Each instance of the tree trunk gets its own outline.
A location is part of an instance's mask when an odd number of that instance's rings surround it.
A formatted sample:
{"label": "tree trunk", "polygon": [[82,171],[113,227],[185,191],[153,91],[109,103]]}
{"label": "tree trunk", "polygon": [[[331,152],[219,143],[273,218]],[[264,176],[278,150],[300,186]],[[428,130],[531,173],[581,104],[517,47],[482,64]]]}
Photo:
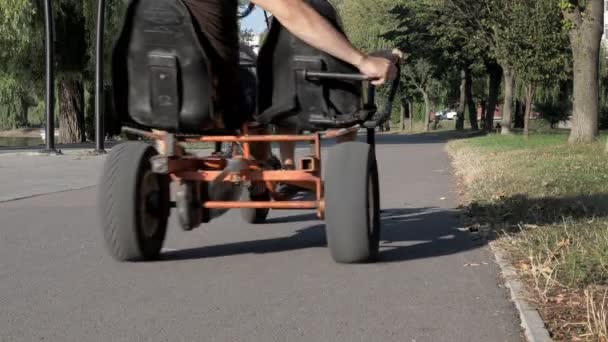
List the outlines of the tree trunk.
{"label": "tree trunk", "polygon": [[407,113],[408,110],[407,103],[403,98],[400,102],[400,126],[399,124],[400,131],[404,132],[406,128],[406,120],[408,116]]}
{"label": "tree trunk", "polygon": [[516,100],[515,103],[515,112],[513,126],[518,129],[523,128],[524,125],[523,114],[525,110],[525,104],[523,104],[520,100]]}
{"label": "tree trunk", "polygon": [[20,98],[20,102],[19,115],[17,125],[19,127],[27,127],[29,126],[28,117],[28,110],[30,106],[28,100],[26,96],[21,96]]}
{"label": "tree trunk", "polygon": [[464,120],[466,105],[467,98],[466,97],[466,88],[467,84],[466,73],[463,69],[461,72],[460,99],[459,100],[459,105],[457,113],[456,130],[464,130]]}
{"label": "tree trunk", "polygon": [[414,117],[413,104],[411,100],[409,100],[407,101],[408,105],[408,110],[410,119],[409,122],[409,132],[412,133],[413,133],[413,127]]}
{"label": "tree trunk", "polygon": [[428,93],[425,90],[421,93],[423,94],[425,109],[425,121],[424,128],[425,132],[429,132],[430,130],[430,101]]}
{"label": "tree trunk", "polygon": [[389,120],[384,123],[385,131],[386,132],[390,132],[391,130],[391,120]]}
{"label": "tree trunk", "polygon": [[481,123],[484,127],[485,130],[485,119],[487,104],[485,100],[482,100],[480,104],[481,119]]}
{"label": "tree trunk", "polygon": [[604,4],[602,0],[588,0],[583,14],[577,8],[565,14],[566,18],[573,22],[575,26],[569,33],[570,40],[573,56],[573,69],[574,79],[572,129],[569,139],[569,143],[582,143],[594,141],[599,133],[598,121],[599,115],[599,63],[601,39],[604,23]]}
{"label": "tree trunk", "polygon": [[477,117],[477,109],[474,100],[472,92],[472,85],[473,85],[471,72],[470,68],[465,68],[466,83],[465,90],[465,95],[469,113],[469,118],[471,129],[475,131],[479,130],[479,127]]}
{"label": "tree trunk", "polygon": [[88,99],[85,95],[85,112],[85,140],[90,141],[95,140],[95,91],[94,82],[85,82],[84,88],[85,90],[85,94],[88,94]]}
{"label": "tree trunk", "polygon": [[491,64],[488,66],[489,80],[489,91],[488,102],[486,110],[485,123],[484,127],[486,131],[491,132],[493,128],[494,116],[500,92],[500,87],[502,79],[502,70],[499,65],[495,64]]}
{"label": "tree trunk", "polygon": [[527,137],[529,136],[529,123],[532,110],[535,92],[535,88],[533,84],[528,84],[526,87],[526,93],[525,106],[526,106],[524,118],[524,136]]}
{"label": "tree trunk", "polygon": [[64,79],[59,82],[60,103],[59,101],[59,117],[60,139],[61,143],[80,143],[85,141],[84,106],[84,95],[82,82],[75,80]]}
{"label": "tree trunk", "polygon": [[513,122],[513,110],[512,112],[513,105],[514,83],[514,70],[511,68],[504,68],[505,90],[505,95],[503,109],[502,113],[501,134],[503,135],[507,135],[511,134],[511,130]]}

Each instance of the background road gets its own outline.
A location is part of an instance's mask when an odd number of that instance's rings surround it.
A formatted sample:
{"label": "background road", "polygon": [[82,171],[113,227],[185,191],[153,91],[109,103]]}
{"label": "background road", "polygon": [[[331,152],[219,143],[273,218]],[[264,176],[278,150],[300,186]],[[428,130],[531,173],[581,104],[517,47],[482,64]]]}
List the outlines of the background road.
{"label": "background road", "polygon": [[102,244],[96,209],[96,183],[102,159],[76,156],[48,157],[0,156],[0,206],[0,341],[394,341],[522,341],[517,314],[507,295],[488,247],[460,231],[455,210],[457,197],[443,140],[436,136],[378,136],[378,147],[384,227],[380,263],[350,266],[334,264],[325,245],[323,226],[312,212],[272,212],[269,224],[254,227],[243,223],[237,210],[191,233],[180,232],[173,217],[163,259],[155,263],[119,264],[110,257]]}

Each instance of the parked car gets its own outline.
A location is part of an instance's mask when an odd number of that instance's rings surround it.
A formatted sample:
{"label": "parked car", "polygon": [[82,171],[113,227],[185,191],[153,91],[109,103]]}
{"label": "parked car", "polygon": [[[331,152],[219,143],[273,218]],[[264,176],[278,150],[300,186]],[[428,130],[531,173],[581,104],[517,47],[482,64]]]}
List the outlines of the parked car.
{"label": "parked car", "polygon": [[445,113],[444,116],[446,120],[454,120],[456,119],[458,115],[456,111],[449,111]]}

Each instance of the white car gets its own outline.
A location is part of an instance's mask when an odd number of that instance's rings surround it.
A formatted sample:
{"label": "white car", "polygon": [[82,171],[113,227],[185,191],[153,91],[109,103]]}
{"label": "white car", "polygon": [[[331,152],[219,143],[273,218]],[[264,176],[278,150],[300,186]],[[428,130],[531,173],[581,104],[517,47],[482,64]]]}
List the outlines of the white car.
{"label": "white car", "polygon": [[450,111],[446,113],[445,112],[444,118],[448,120],[452,120],[456,119],[458,115],[456,111]]}

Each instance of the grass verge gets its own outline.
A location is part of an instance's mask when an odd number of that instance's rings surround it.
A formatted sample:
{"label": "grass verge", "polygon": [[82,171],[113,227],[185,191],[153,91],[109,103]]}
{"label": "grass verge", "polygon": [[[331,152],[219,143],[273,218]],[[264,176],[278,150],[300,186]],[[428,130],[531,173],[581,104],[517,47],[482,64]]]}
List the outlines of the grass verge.
{"label": "grass verge", "polygon": [[496,239],[499,245],[508,252],[511,260],[532,295],[531,301],[536,303],[555,341],[608,341],[607,317],[608,311],[608,156],[604,142],[579,146],[569,146],[565,134],[538,134],[526,139],[520,136],[501,136],[495,135],[452,141],[447,146],[461,185],[465,218],[471,230],[480,232],[489,238]]}

